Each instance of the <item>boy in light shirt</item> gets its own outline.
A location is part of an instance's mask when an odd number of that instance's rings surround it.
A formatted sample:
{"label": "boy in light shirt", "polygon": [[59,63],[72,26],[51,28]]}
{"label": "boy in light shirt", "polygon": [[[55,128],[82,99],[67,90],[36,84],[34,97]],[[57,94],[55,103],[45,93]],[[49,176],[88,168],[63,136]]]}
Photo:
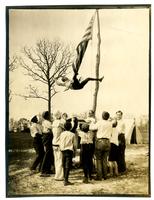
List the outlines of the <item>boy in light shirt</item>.
{"label": "boy in light shirt", "polygon": [[90,131],[89,130],[89,125],[87,123],[83,123],[81,126],[81,131],[78,131],[78,134],[81,139],[80,141],[81,147],[81,153],[82,163],[84,175],[83,183],[88,183],[88,179],[92,179],[93,160],[94,148],[93,141],[94,143],[94,132]]}
{"label": "boy in light shirt", "polygon": [[62,132],[60,136],[59,145],[60,149],[62,152],[62,161],[64,176],[64,186],[71,185],[72,185],[72,183],[68,181],[70,171],[72,164],[73,152],[74,154],[75,148],[75,134],[69,130],[73,129],[72,128],[71,122],[67,121],[66,122],[64,125],[64,127],[65,131]]}

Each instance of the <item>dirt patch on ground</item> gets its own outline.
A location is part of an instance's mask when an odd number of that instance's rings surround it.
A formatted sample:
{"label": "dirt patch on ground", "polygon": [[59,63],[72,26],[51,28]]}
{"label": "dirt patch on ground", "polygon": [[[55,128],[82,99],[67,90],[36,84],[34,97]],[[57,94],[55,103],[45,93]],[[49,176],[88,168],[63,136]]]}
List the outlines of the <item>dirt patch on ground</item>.
{"label": "dirt patch on ground", "polygon": [[107,180],[99,181],[92,180],[87,184],[82,183],[83,178],[83,174],[82,169],[72,169],[70,176],[70,181],[74,183],[73,185],[69,186],[64,186],[62,181],[54,181],[54,174],[49,177],[40,177],[40,173],[30,175],[29,167],[34,155],[33,151],[10,153],[9,169],[8,180],[7,188],[9,197],[17,196],[46,195],[84,195],[109,196],[111,195],[116,196],[149,196],[149,150],[148,145],[129,145],[126,150],[126,154],[127,172],[115,178],[109,177]]}

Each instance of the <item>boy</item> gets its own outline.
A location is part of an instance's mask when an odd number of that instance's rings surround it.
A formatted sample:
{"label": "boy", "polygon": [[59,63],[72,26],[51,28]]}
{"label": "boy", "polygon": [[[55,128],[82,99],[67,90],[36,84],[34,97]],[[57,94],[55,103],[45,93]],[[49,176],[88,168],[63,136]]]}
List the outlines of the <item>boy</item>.
{"label": "boy", "polygon": [[71,169],[73,154],[73,153],[75,149],[75,135],[74,133],[70,131],[72,127],[71,123],[69,121],[66,121],[65,125],[64,123],[64,129],[66,130],[62,132],[60,136],[60,140],[59,143],[60,149],[62,152],[62,162],[64,174],[64,186],[71,185],[72,185],[72,183],[68,181],[70,169]]}
{"label": "boy", "polygon": [[80,141],[81,147],[81,153],[82,163],[84,175],[83,183],[88,183],[88,177],[91,181],[92,177],[93,161],[94,146],[93,141],[94,143],[94,132],[90,131],[89,130],[89,125],[87,123],[83,123],[81,126],[81,130],[78,134],[81,139]]}

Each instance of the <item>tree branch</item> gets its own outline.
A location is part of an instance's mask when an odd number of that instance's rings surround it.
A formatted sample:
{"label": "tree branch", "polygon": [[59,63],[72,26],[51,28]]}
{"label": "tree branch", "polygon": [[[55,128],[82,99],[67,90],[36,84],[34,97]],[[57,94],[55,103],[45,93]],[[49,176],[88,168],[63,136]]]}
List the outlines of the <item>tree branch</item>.
{"label": "tree branch", "polygon": [[30,86],[30,88],[29,95],[19,95],[26,98],[40,98],[45,100],[48,101],[48,108],[50,108],[50,106],[51,98],[59,92],[54,89],[55,78],[59,78],[66,74],[69,68],[72,64],[72,61],[73,55],[71,51],[69,46],[64,46],[60,41],[56,40],[52,42],[49,41],[44,39],[37,42],[35,47],[34,48],[30,48],[24,47],[23,52],[25,57],[20,59],[20,63],[23,68],[25,71],[25,75],[27,75],[33,79],[34,81],[38,81],[42,83],[47,85],[47,87],[51,90],[47,90],[48,98],[44,97],[40,95],[37,88]]}

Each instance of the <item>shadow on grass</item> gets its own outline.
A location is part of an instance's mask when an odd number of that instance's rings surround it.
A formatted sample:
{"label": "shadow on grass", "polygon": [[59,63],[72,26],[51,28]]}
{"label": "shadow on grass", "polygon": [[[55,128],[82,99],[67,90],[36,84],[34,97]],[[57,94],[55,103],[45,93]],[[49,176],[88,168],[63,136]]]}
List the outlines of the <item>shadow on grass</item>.
{"label": "shadow on grass", "polygon": [[19,149],[17,150],[24,149],[29,149],[33,148],[33,139],[30,134],[31,133],[25,132],[19,132],[15,133],[9,132],[6,138],[7,145],[7,149]]}
{"label": "shadow on grass", "polygon": [[9,167],[11,165],[15,165],[16,167],[17,170],[19,167],[19,169],[24,168],[28,166],[29,167],[31,163],[35,156],[35,152],[31,151],[11,151],[13,152],[8,152],[8,163]]}

